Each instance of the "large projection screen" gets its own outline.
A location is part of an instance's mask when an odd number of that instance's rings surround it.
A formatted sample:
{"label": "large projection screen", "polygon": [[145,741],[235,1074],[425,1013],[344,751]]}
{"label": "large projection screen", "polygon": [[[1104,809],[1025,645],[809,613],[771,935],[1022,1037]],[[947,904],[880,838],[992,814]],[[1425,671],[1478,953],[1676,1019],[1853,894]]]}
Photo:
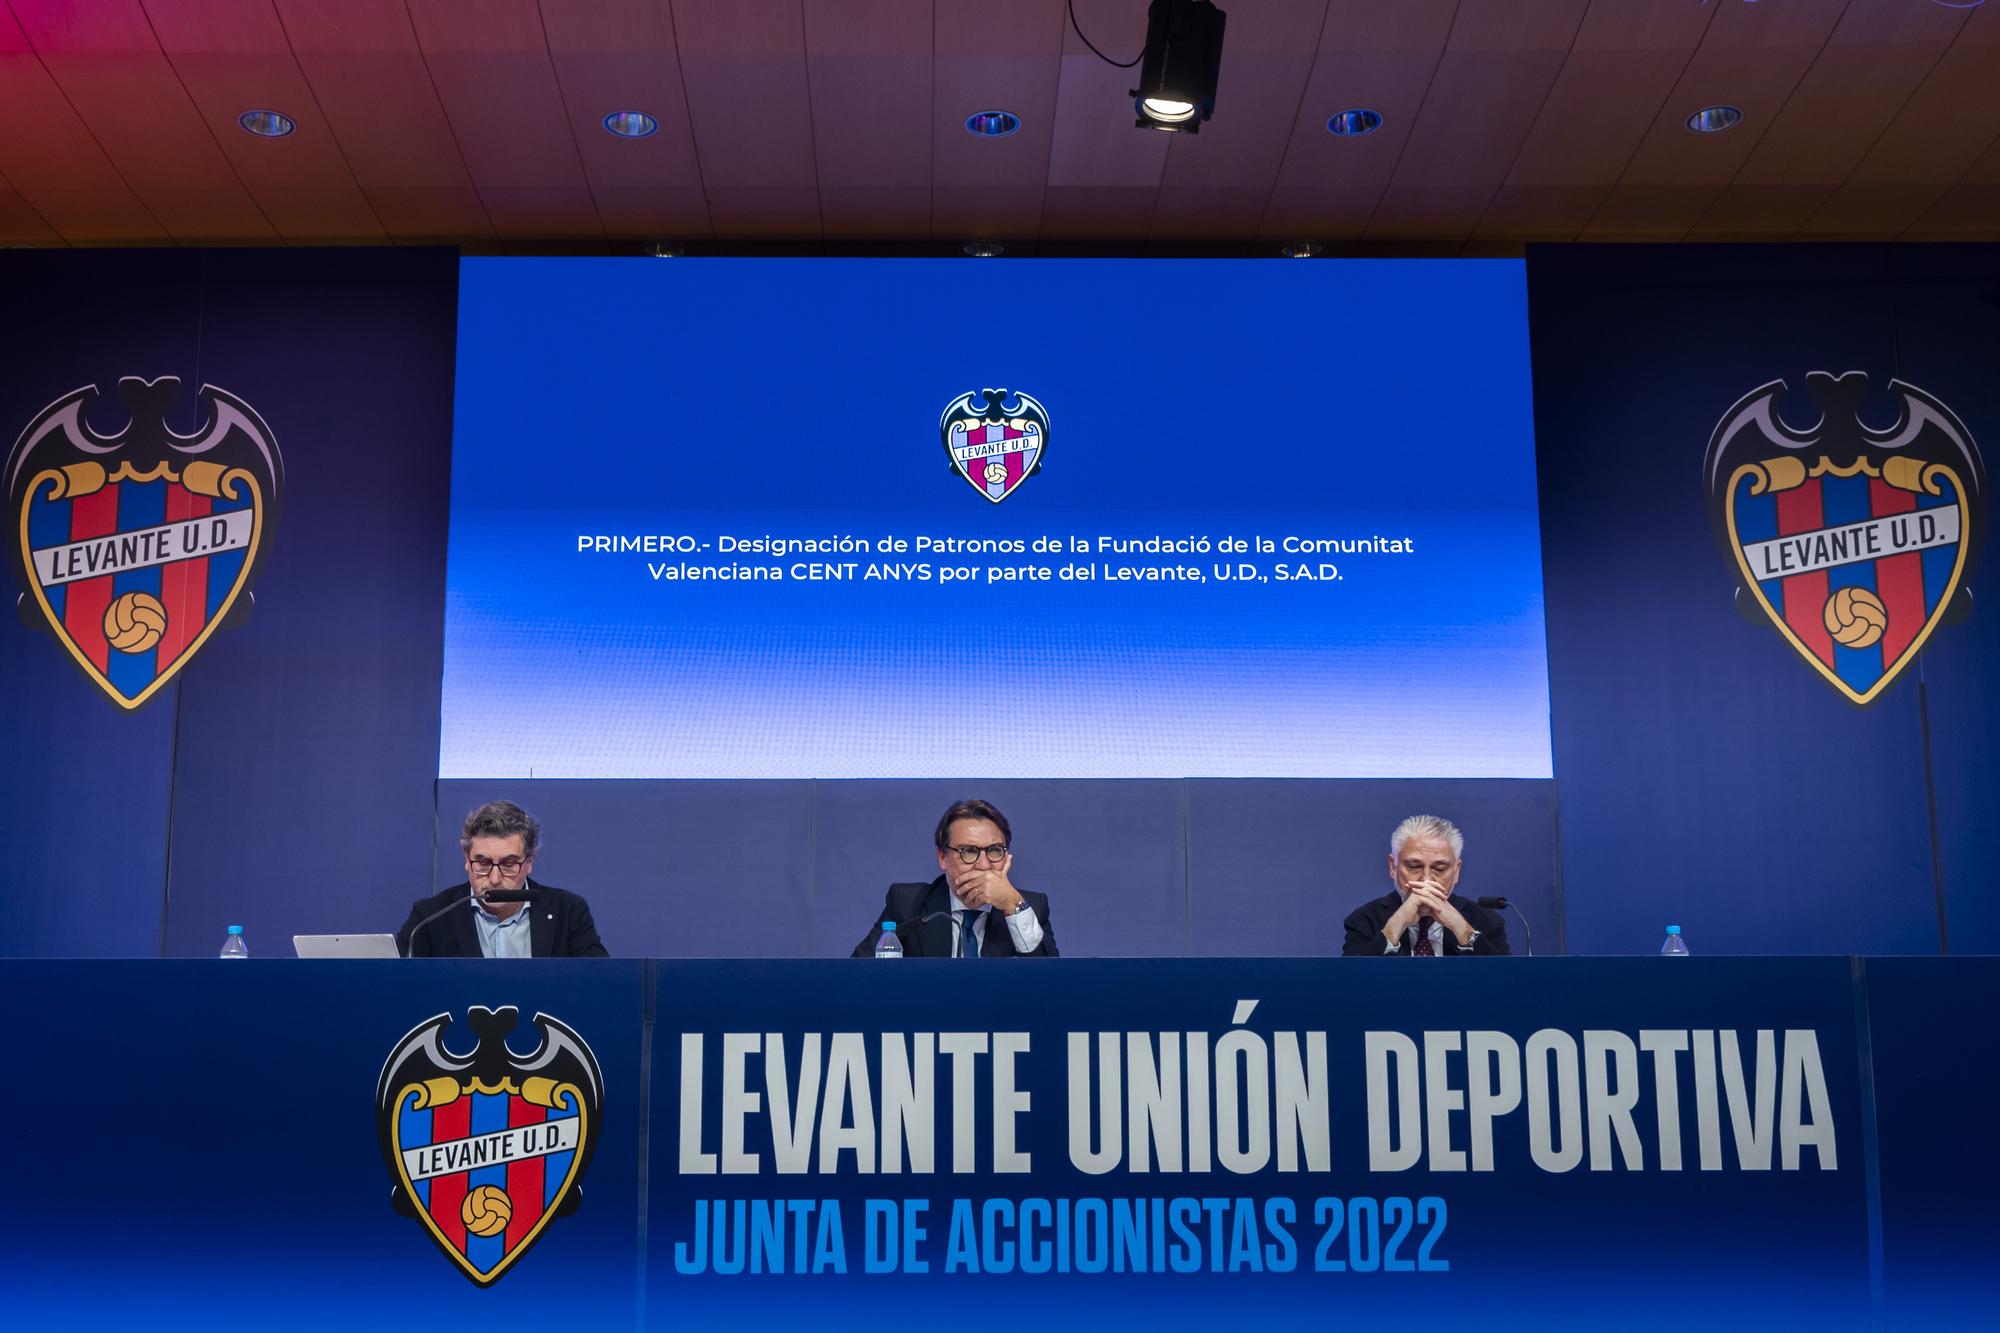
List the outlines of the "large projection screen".
{"label": "large projection screen", "polygon": [[1520,261],[571,260],[465,259],[462,269],[440,775],[447,778],[1292,777],[1550,777],[1551,771],[1524,272]]}

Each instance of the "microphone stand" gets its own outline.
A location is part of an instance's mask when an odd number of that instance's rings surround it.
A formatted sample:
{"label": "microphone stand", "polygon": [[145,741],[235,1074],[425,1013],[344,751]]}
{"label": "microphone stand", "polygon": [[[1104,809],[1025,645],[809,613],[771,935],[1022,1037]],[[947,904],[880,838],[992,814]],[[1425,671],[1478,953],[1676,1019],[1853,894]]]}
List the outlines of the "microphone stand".
{"label": "microphone stand", "polygon": [[1519,919],[1522,927],[1526,949],[1526,956],[1532,957],[1534,953],[1532,945],[1532,931],[1525,914],[1505,896],[1480,897],[1475,900],[1479,906],[1491,909],[1505,910],[1511,908]]}
{"label": "microphone stand", "polygon": [[[401,956],[405,958],[411,957],[407,950],[413,947],[415,938],[418,932],[460,906],[469,906],[470,900],[469,896],[456,898],[445,907],[429,915],[412,928]],[[483,903],[502,903],[511,902],[530,903],[534,901],[534,894],[526,888],[516,889],[497,888],[479,896]]]}

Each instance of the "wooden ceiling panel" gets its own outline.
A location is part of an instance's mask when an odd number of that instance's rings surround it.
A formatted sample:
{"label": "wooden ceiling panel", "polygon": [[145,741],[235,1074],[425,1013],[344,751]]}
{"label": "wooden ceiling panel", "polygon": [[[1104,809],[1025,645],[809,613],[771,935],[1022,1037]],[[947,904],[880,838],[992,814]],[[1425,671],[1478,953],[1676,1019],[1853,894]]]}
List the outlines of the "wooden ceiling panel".
{"label": "wooden ceiling panel", "polygon": [[[935,0],[932,87],[932,232],[939,237],[1031,238],[1038,232],[1049,168],[1059,74],[1067,16],[1063,0],[1016,0],[1003,8],[981,0]],[[1011,136],[983,140],[964,130],[964,119],[980,110],[1007,110],[1020,117],[1021,127]]]}
{"label": "wooden ceiling panel", "polygon": [[1842,241],[1875,239],[1898,236],[1919,220],[1950,186],[1939,184],[1857,184],[1851,181],[1838,188],[1798,230],[1794,238],[1819,241]]}
{"label": "wooden ceiling panel", "polygon": [[1714,7],[1691,7],[1682,0],[1648,0],[1644,3],[1596,3],[1587,11],[1571,51],[1508,174],[1505,187],[1496,194],[1476,232],[1482,236],[1527,236],[1552,240],[1573,238],[1589,220],[1649,132],[1716,11]]}
{"label": "wooden ceiling panel", "polygon": [[924,238],[930,231],[931,156],[933,139],[932,14],[930,0],[804,0],[803,6],[813,134],[822,226],[826,236]]}
{"label": "wooden ceiling panel", "polygon": [[[546,38],[572,132],[598,214],[608,235],[638,238],[708,238],[712,233],[681,72],[671,11],[658,0],[595,0],[587,5],[541,5]],[[604,117],[625,110],[643,111],[658,121],[659,130],[643,139],[624,139],[605,130]]]}
{"label": "wooden ceiling panel", "polygon": [[[1258,233],[1271,241],[1358,236],[1365,229],[1401,155],[1451,30],[1457,0],[1410,0],[1386,7],[1371,0],[1330,0],[1312,70],[1286,145],[1278,177]],[[1384,118],[1381,128],[1363,137],[1345,138],[1328,133],[1326,123],[1337,112],[1359,108],[1374,110]]]}
{"label": "wooden ceiling panel", "polygon": [[987,186],[934,185],[931,192],[931,234],[935,240],[964,242],[974,239],[1016,240],[1033,238],[1039,233],[1045,190],[1039,181],[1016,189],[1004,185],[1004,177]]}
{"label": "wooden ceiling panel", "polygon": [[1952,240],[1993,239],[2000,229],[1995,220],[2000,218],[2000,141],[1995,141],[1974,163],[1957,183],[1943,194],[1903,235],[1909,240]]}
{"label": "wooden ceiling panel", "polygon": [[1090,241],[1132,237],[1147,233],[1159,194],[1158,188],[1141,186],[1050,186],[1045,193],[1040,235],[1045,238]]}
{"label": "wooden ceiling panel", "polygon": [[1610,187],[1600,184],[1574,185],[1507,185],[1494,192],[1473,235],[1483,240],[1508,237],[1547,242],[1572,240],[1602,205]]}
{"label": "wooden ceiling panel", "polygon": [[[0,124],[9,128],[0,135],[0,169],[16,192],[62,240],[75,244],[140,244],[164,242],[171,239],[120,176],[43,67],[8,9],[0,4]],[[14,244],[38,243],[19,239]]]}
{"label": "wooden ceiling panel", "polygon": [[1991,241],[1996,233],[1995,219],[2000,217],[2000,183],[1978,183],[1966,182],[1952,188],[1939,198],[1904,234],[1904,239],[1916,241]]}
{"label": "wooden ceiling panel", "polygon": [[2000,133],[2000,13],[1997,7],[1973,11],[1951,46],[1824,207],[1800,229],[1801,237],[1850,239],[1897,235],[1919,219],[1972,165]]}
{"label": "wooden ceiling panel", "polygon": [[1167,247],[1184,240],[1229,241],[1255,234],[1263,219],[1272,194],[1271,185],[1255,186],[1185,186],[1161,189],[1157,194],[1150,231],[1150,241]]}
{"label": "wooden ceiling panel", "polygon": [[107,0],[87,7],[13,5],[22,32],[52,78],[129,187],[173,238],[185,242],[269,243],[278,236],[245,189],[165,57],[137,0]]}
{"label": "wooden ceiling panel", "polygon": [[[1792,0],[1786,4],[1734,4],[1719,6],[1696,51],[1606,204],[1627,212],[1647,195],[1625,195],[1625,187],[1725,186],[1736,175],[1829,38],[1848,0]],[[1688,132],[1685,122],[1694,111],[1718,104],[1735,105],[1745,113],[1745,121],[1727,132],[1705,135]],[[1595,223],[1583,233],[1587,240],[1594,235]]]}
{"label": "wooden ceiling panel", "polygon": [[1382,194],[1366,233],[1370,239],[1411,238],[1435,241],[1458,241],[1466,237],[1498,191],[1492,185],[1448,186],[1405,185],[1393,182]]}
{"label": "wooden ceiling panel", "polygon": [[1368,230],[1369,235],[1465,236],[1470,233],[1508,171],[1564,63],[1583,16],[1586,0],[1466,0],[1459,10],[1408,143]]}
{"label": "wooden ceiling panel", "polygon": [[[155,0],[147,13],[163,51],[241,180],[278,231],[288,242],[385,241],[388,235],[368,203],[319,111],[270,0],[201,0],[195,3],[165,4]],[[297,129],[281,139],[260,138],[244,131],[236,118],[251,109],[278,110],[293,119]]]}
{"label": "wooden ceiling panel", "polygon": [[[1138,130],[1130,91],[1136,81],[1136,69],[1117,69],[1089,51],[1073,30],[1065,32],[1059,77],[1054,136],[1042,222],[1043,235],[1088,238],[1116,235],[1142,237],[1148,233],[1172,135]],[[1076,0],[1075,14],[1082,31],[1107,55],[1123,61],[1143,46],[1146,0]]]}
{"label": "wooden ceiling panel", "polygon": [[1697,223],[1723,187],[1714,184],[1680,185],[1623,183],[1613,188],[1604,198],[1579,237],[1583,241],[1679,241]]}
{"label": "wooden ceiling panel", "polygon": [[408,9],[426,65],[466,165],[495,228],[504,239],[603,235],[535,0],[408,0]]}
{"label": "wooden ceiling panel", "polygon": [[1769,241],[1789,238],[1828,201],[1837,187],[1830,184],[1731,184],[1718,193],[1697,223],[1687,232],[1687,239],[1707,241]]}
{"label": "wooden ceiling panel", "polygon": [[673,11],[690,114],[712,221],[718,234],[755,238],[819,236],[821,229],[802,14],[798,0],[679,0]]}
{"label": "wooden ceiling panel", "polygon": [[[307,241],[586,242],[614,237],[760,242],[1074,239],[1167,252],[1193,241],[1318,241],[1334,252],[1506,253],[1527,239],[2000,237],[2000,7],[1877,0],[1235,0],[1225,42],[1217,116],[1195,137],[1139,131],[1129,97],[1138,75],[1091,55],[1061,0],[169,0],[0,0],[0,232],[11,244]],[[1081,28],[1111,57],[1130,57],[1142,43],[1148,0],[1075,0]],[[299,128],[277,142],[244,135],[234,118],[254,105],[285,112]],[[1742,107],[1746,123],[1719,136],[1687,133],[1688,113],[1721,102]],[[1380,130],[1354,139],[1327,134],[1327,117],[1356,106],[1382,114]],[[625,141],[603,130],[604,115],[629,108],[658,118],[656,135]],[[1019,132],[996,140],[966,134],[965,117],[988,108],[1020,116]]]}
{"label": "wooden ceiling panel", "polygon": [[1935,5],[1910,5],[1904,0],[1853,0],[1828,42],[1737,174],[1736,182],[1745,185],[1812,185],[1840,183],[1853,171],[1885,125],[1904,107],[1955,38],[1969,12]]}
{"label": "wooden ceiling panel", "polygon": [[30,203],[4,179],[0,176],[0,245],[15,246],[61,246],[65,241]]}
{"label": "wooden ceiling panel", "polygon": [[389,235],[398,242],[492,238],[493,226],[469,174],[419,48],[414,27],[401,0],[273,0],[295,58],[348,165]]}

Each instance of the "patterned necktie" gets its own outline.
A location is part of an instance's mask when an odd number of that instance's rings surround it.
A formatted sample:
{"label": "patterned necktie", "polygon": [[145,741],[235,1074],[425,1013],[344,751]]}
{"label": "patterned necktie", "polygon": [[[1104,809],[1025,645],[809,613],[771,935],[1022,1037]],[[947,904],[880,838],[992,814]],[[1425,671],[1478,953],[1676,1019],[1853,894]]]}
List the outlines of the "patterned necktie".
{"label": "patterned necktie", "polygon": [[1417,933],[1413,951],[1414,955],[1420,957],[1436,957],[1431,943],[1430,930],[1434,918],[1425,915],[1419,917],[1416,926]]}
{"label": "patterned necktie", "polygon": [[962,958],[975,959],[980,956],[979,938],[975,931],[974,926],[978,918],[978,913],[967,910],[953,913],[960,927],[961,954]]}

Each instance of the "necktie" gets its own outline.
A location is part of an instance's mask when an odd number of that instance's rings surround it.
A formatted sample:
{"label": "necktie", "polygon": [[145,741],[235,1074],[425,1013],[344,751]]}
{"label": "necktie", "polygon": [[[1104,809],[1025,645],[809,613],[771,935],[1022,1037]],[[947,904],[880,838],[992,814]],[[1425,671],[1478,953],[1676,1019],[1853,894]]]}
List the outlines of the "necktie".
{"label": "necktie", "polygon": [[967,910],[954,913],[960,927],[961,954],[962,958],[975,959],[980,956],[979,938],[974,929],[974,925],[978,917],[978,913]]}
{"label": "necktie", "polygon": [[1419,917],[1416,926],[1417,935],[1412,954],[1421,957],[1435,957],[1429,932],[1435,918],[1425,915]]}

